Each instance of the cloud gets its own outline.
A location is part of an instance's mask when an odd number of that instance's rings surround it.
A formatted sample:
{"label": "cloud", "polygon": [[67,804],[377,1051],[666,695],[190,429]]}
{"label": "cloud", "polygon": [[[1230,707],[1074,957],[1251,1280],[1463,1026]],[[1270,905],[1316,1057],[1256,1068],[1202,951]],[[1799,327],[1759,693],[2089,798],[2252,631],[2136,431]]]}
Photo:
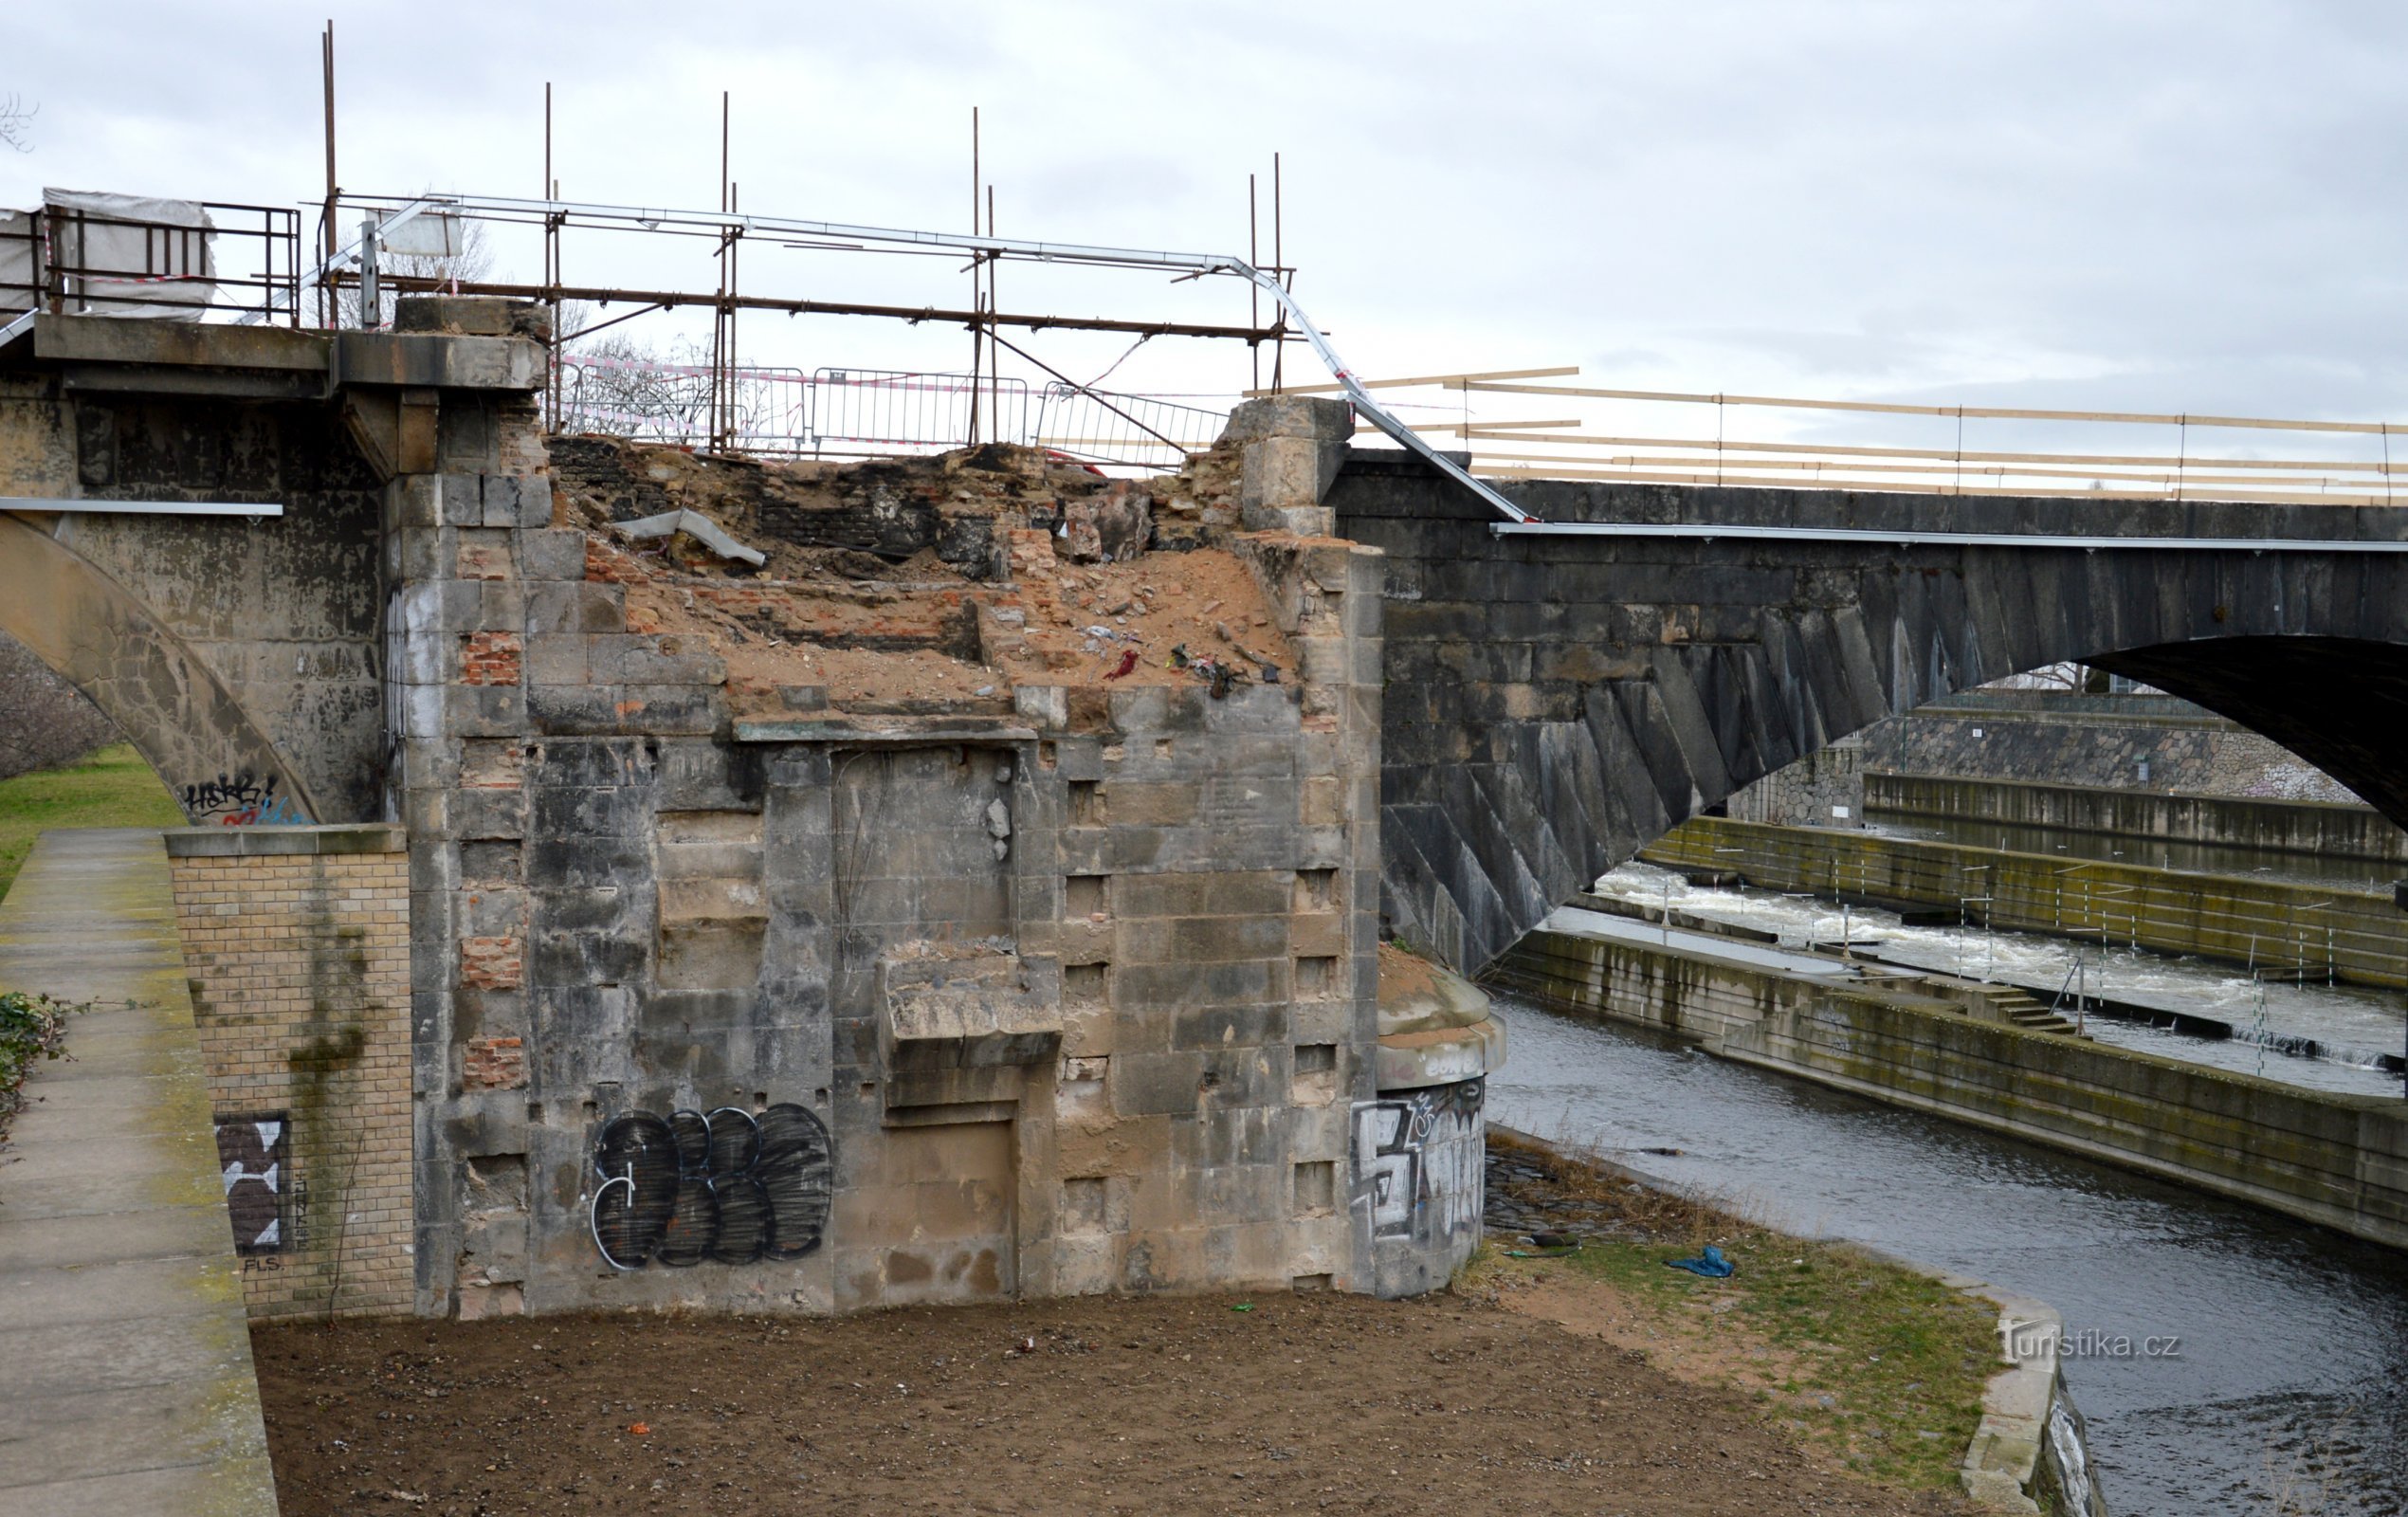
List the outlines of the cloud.
{"label": "cloud", "polygon": [[[908,227],[967,225],[969,107],[978,105],[1006,231],[1133,246],[1233,248],[1245,240],[1245,178],[1283,153],[1285,244],[1308,305],[1368,372],[1584,362],[1594,382],[1834,393],[2124,395],[2155,408],[2391,414],[2408,408],[2398,248],[2408,210],[2395,191],[2408,166],[2408,11],[2367,4],[1794,3],[1393,5],[1363,13],[1258,2],[1172,9],[1094,3],[654,6],[610,0],[589,5],[338,6],[345,184],[531,194],[541,182],[541,83],[556,82],[555,171],[573,198],[715,205],[721,88],[733,95],[733,170],[748,210]],[[0,203],[26,204],[47,182],[291,204],[320,192],[316,9],[276,3],[228,10],[128,0],[110,8],[20,8],[0,84],[42,101],[40,152],[0,164]],[[949,264],[764,251],[747,256],[747,281],[836,298],[954,301],[967,290]],[[1243,293],[1114,276],[1007,270],[1012,296],[1063,310],[1234,318]],[[766,352],[866,364],[952,345],[927,331],[810,322],[757,325]],[[1152,344],[1120,377],[1189,390],[1244,382],[1242,352]],[[708,258],[684,248],[573,253],[585,276],[706,281]],[[1066,365],[1110,362],[1122,344],[1051,335]]]}

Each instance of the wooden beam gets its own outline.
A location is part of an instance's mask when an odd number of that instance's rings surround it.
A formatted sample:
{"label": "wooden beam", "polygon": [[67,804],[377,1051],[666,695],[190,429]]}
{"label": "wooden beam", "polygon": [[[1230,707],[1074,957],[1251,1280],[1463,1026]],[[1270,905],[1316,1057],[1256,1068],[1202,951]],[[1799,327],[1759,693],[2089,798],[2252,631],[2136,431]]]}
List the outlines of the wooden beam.
{"label": "wooden beam", "polygon": [[[1504,464],[1484,466],[1474,471],[1484,477],[1522,479],[1676,484],[1697,485],[1748,486],[1959,496],[2056,498],[2111,501],[2162,501],[2174,499],[2172,491],[2094,490],[2043,487],[2020,488],[1977,484],[1925,484],[1909,482],[1834,480],[1807,484],[1797,479],[1749,475],[1727,471],[1723,474],[1565,469]],[[2343,505],[2393,505],[2381,494],[2353,495],[2271,491],[2245,493],[2223,490],[2201,491],[2198,499],[2254,503],[2291,503]]]}
{"label": "wooden beam", "polygon": [[[1508,428],[1520,430],[1574,427],[1582,425],[1578,419],[1502,422],[1405,423],[1409,430],[1420,431],[1464,433],[1480,436],[1490,429]],[[1356,430],[1356,435],[1387,435],[1376,428],[1359,425]],[[1517,430],[1496,432],[1501,437],[1517,436]],[[1552,443],[1566,439],[1548,437],[1542,440]]]}
{"label": "wooden beam", "polygon": [[[1960,466],[1950,461],[1924,463],[1877,463],[1859,460],[1726,459],[1724,469],[1783,470],[1844,477],[1861,473],[1929,476],[1983,476],[1995,478],[2053,478],[2163,481],[2168,489],[2211,484],[2262,484],[2271,485],[2314,485],[2334,483],[2311,472],[2287,478],[2214,473],[2195,468],[2136,472],[2131,470],[1970,464]],[[1519,463],[1560,463],[1594,466],[1701,467],[1703,461],[1681,455],[1633,455],[1614,456],[1502,453],[1474,449],[1475,458]]]}
{"label": "wooden beam", "polygon": [[[1470,381],[1502,380],[1576,375],[1580,372],[1578,365],[1475,374],[1454,374],[1376,380],[1357,380],[1365,389],[1402,388],[1435,385],[1450,388],[1464,388]],[[1286,387],[1279,390],[1250,390],[1244,393],[1250,398],[1282,393],[1300,394],[1343,393],[1343,385],[1332,383],[1319,385]]]}
{"label": "wooden beam", "polygon": [[1536,386],[1488,381],[1481,376],[1466,375],[1463,388],[1471,391],[1607,399],[1817,410],[1964,418],[2055,420],[2387,435],[2396,432],[2408,436],[2408,424],[2274,419],[2213,415],[1925,405],[1747,395]]}
{"label": "wooden beam", "polygon": [[[1979,462],[2086,464],[2280,470],[2308,468],[2379,474],[2408,473],[2408,456],[2395,463],[2362,460],[2309,459],[2305,460],[2231,459],[2208,455],[2128,455],[1914,448],[1627,435],[1557,434],[1535,440],[1553,446],[1585,446],[1685,448],[1729,453],[1761,452],[1883,458],[1926,458]],[[1512,431],[1486,432],[1487,424],[1473,423],[1467,436],[1475,440],[1491,435],[1498,441],[1520,440]]]}

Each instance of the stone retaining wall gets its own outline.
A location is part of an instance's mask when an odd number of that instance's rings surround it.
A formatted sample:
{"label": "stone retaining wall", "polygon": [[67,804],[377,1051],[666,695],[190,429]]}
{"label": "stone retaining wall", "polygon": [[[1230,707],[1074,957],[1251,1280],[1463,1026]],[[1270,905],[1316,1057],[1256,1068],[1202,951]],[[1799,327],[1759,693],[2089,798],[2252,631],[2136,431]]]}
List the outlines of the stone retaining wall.
{"label": "stone retaining wall", "polygon": [[1652,1026],[1699,1042],[1717,1054],[2183,1182],[2394,1247],[2408,1248],[2408,1112],[2399,1101],[2317,1091],[2045,1033],[1975,1019],[1945,1002],[1908,992],[1833,984],[1673,949],[1543,931],[1529,935],[1492,971],[1491,980],[1568,1013]]}
{"label": "stone retaining wall", "polygon": [[[2308,800],[2271,800],[1937,775],[1873,772],[1862,777],[1864,808],[1896,816],[1937,821],[1970,821],[2102,833],[2123,837],[2395,862],[2408,871],[2408,834],[2380,813],[2360,804]],[[1790,821],[1789,817],[1736,817],[1739,820]]]}
{"label": "stone retaining wall", "polygon": [[2397,988],[2408,984],[2408,922],[2389,896],[2099,862],[2070,864],[2057,857],[1815,829],[1779,828],[1706,817],[1694,819],[1644,850],[1642,858],[1662,866],[1737,878],[1758,887],[1934,905],[1999,927],[2093,937],[2170,953],[2198,954],[2273,974]]}

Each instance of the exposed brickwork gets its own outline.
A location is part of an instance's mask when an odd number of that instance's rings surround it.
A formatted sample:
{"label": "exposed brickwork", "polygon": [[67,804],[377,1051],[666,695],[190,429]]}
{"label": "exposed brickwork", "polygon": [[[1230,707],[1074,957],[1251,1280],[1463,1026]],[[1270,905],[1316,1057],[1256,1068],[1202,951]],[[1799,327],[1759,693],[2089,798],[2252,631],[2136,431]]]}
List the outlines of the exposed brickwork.
{"label": "exposed brickwork", "polygon": [[513,936],[468,937],[463,940],[460,958],[460,978],[462,985],[478,990],[513,990],[524,983],[523,940]]}
{"label": "exposed brickwork", "polygon": [[466,1042],[464,1054],[463,1084],[471,1088],[482,1089],[523,1088],[527,1083],[526,1063],[522,1039],[517,1036],[470,1038]]}
{"label": "exposed brickwork", "polygon": [[288,1126],[277,1183],[282,1208],[275,1248],[246,1255],[243,1279],[252,1320],[325,1316],[334,1315],[406,1315],[413,1301],[410,985],[407,856],[391,852],[173,858],[177,916],[213,1105],[221,1123],[281,1114]]}
{"label": "exposed brickwork", "polygon": [[523,647],[521,635],[514,632],[486,631],[469,633],[463,638],[462,683],[472,685],[506,685],[520,684],[522,675]]}

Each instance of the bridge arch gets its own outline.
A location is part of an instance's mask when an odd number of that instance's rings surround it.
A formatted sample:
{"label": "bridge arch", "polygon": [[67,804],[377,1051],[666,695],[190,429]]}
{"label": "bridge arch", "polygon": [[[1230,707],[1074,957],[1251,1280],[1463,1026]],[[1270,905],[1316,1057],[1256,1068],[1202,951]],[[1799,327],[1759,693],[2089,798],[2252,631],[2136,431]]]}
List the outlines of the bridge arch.
{"label": "bridge arch", "polygon": [[2100,503],[1533,482],[1507,490],[1548,521],[1641,526],[1657,536],[1495,535],[1485,504],[1411,462],[1355,455],[1328,495],[1342,535],[1387,551],[1382,751],[1383,911],[1394,929],[1474,971],[1597,875],[1738,789],[1889,715],[2033,667],[2076,660],[2148,682],[2273,738],[2408,826],[2408,770],[2389,751],[2408,725],[2408,510],[2194,503]]}
{"label": "bridge arch", "polygon": [[27,646],[45,663],[93,701],[161,777],[192,823],[310,822],[321,817],[317,797],[225,679],[185,641],[114,579],[21,514],[0,513],[0,628]]}

